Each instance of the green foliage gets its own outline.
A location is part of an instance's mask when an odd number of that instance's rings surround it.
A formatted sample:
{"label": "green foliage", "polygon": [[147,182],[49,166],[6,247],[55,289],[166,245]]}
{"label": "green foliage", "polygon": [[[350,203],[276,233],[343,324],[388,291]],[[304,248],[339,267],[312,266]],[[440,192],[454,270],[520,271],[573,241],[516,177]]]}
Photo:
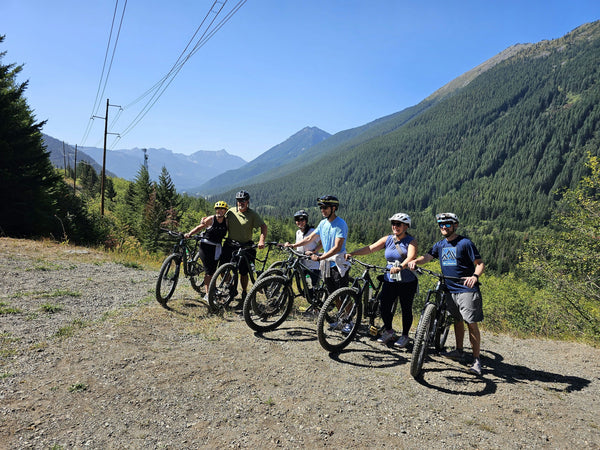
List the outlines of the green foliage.
{"label": "green foliage", "polygon": [[589,155],[588,164],[591,174],[584,177],[576,187],[565,191],[558,210],[550,225],[546,229],[532,235],[526,244],[519,267],[530,283],[539,286],[544,286],[553,293],[552,299],[560,306],[568,317],[568,322],[579,334],[600,337],[600,268],[596,259],[600,251],[600,234],[598,226],[600,222],[600,162],[598,157]]}

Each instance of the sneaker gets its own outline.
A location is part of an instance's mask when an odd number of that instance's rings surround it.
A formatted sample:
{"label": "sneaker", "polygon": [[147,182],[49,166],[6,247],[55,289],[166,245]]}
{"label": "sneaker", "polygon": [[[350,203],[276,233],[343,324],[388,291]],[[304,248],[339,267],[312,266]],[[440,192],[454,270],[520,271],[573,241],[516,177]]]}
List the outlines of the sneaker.
{"label": "sneaker", "polygon": [[393,329],[389,330],[385,330],[377,340],[377,342],[385,344],[392,340],[394,336],[395,333]]}
{"label": "sneaker", "polygon": [[205,300],[203,301],[208,301],[208,294],[205,294],[203,298]]}
{"label": "sneaker", "polygon": [[409,341],[409,337],[405,335],[402,335],[394,344],[395,347],[403,348],[406,347]]}
{"label": "sneaker", "polygon": [[342,333],[347,334],[349,334],[352,330],[354,327],[354,323],[352,322],[348,322],[342,329]]}
{"label": "sneaker", "polygon": [[479,358],[476,358],[470,368],[468,369],[469,373],[471,373],[478,376],[481,376],[482,372],[480,360]]}
{"label": "sneaker", "polygon": [[449,352],[441,352],[440,355],[447,358],[457,361],[459,361],[463,359],[464,355],[464,350],[460,349],[457,348]]}
{"label": "sneaker", "polygon": [[329,328],[331,332],[332,331],[338,330],[342,327],[342,323],[340,322],[333,322],[329,324]]}

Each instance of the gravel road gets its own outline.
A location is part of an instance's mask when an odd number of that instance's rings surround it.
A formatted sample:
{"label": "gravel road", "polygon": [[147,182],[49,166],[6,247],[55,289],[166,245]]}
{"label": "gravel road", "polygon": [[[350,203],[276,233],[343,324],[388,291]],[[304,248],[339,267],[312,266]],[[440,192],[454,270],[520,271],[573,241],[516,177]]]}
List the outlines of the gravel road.
{"label": "gravel road", "polygon": [[378,447],[401,448],[600,448],[600,349],[577,343],[524,339],[482,332],[483,377],[468,375],[466,366],[434,355],[425,362],[423,379],[417,382],[409,374],[410,350],[395,350],[363,337],[339,355],[329,355],[317,343],[314,322],[295,316],[275,332],[254,335],[237,312],[213,316],[186,282],[177,288],[171,310],[163,309],[153,298],[157,271],[129,268],[91,250],[51,243],[0,238],[0,448],[133,448],[355,448]]}

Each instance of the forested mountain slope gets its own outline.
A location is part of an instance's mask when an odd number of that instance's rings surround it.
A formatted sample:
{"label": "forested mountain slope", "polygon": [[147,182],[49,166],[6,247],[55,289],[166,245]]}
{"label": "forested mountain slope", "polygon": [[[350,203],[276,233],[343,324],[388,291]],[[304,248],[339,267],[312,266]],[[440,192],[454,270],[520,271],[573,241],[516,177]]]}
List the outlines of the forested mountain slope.
{"label": "forested mountain slope", "polygon": [[406,211],[415,218],[415,232],[421,239],[423,248],[439,236],[432,220],[436,211],[451,210],[460,215],[464,226],[486,255],[491,267],[505,267],[513,264],[514,253],[528,230],[544,226],[549,218],[559,189],[576,183],[583,174],[586,152],[598,155],[600,142],[600,21],[581,26],[561,39],[543,42],[523,48],[511,57],[473,79],[470,83],[407,122],[404,126],[316,162],[301,171],[312,176],[292,176],[295,181],[291,188],[287,177],[246,187],[253,195],[254,206],[266,214],[288,215],[300,207],[312,207],[313,217],[318,214],[314,206],[317,195],[328,193],[339,195],[342,203],[340,214],[349,222],[352,239],[368,241],[388,231],[386,220],[394,211]]}

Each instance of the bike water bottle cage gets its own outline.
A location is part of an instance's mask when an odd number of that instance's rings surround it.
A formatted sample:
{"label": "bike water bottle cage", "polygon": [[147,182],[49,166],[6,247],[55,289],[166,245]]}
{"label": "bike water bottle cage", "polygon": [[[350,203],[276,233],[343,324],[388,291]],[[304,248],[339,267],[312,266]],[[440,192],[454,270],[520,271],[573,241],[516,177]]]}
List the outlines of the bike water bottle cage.
{"label": "bike water bottle cage", "polygon": [[436,215],[436,220],[439,224],[444,223],[451,223],[458,224],[459,222],[458,218],[455,214],[451,213],[441,213]]}

